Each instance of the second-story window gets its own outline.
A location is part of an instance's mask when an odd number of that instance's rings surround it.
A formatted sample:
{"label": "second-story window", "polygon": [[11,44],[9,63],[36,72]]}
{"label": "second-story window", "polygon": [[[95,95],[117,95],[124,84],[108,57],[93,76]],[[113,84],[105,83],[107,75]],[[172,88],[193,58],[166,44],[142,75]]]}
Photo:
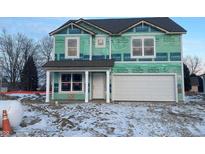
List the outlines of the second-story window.
{"label": "second-story window", "polygon": [[132,42],[132,55],[135,56],[142,56],[142,39],[133,39]]}
{"label": "second-story window", "polygon": [[102,36],[98,36],[97,35],[95,44],[96,48],[104,48],[106,45],[106,38]]}
{"label": "second-story window", "polygon": [[153,37],[134,37],[132,38],[131,47],[131,54],[133,58],[143,57],[147,58],[148,57],[154,57],[155,55],[155,38]]}
{"label": "second-story window", "polygon": [[144,56],[153,56],[154,54],[154,39],[152,38],[144,38]]}
{"label": "second-story window", "polygon": [[66,58],[79,58],[79,38],[77,37],[69,37],[71,38],[66,38],[65,41],[65,54]]}

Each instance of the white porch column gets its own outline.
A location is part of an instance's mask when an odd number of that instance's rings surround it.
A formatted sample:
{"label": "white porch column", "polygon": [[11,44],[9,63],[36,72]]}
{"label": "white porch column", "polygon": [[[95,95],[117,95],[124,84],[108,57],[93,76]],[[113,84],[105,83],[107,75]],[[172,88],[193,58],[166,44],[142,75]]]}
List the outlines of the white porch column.
{"label": "white porch column", "polygon": [[108,71],[110,70],[106,71],[106,103],[110,103],[110,71]]}
{"label": "white porch column", "polygon": [[50,88],[50,71],[47,70],[46,73],[46,102],[49,102],[49,98]]}
{"label": "white porch column", "polygon": [[54,98],[54,73],[55,72],[51,73],[52,78],[51,76],[52,88],[52,96],[51,94],[52,98],[53,101]]}
{"label": "white porch column", "polygon": [[85,71],[85,101],[87,104],[88,100],[88,71]]}

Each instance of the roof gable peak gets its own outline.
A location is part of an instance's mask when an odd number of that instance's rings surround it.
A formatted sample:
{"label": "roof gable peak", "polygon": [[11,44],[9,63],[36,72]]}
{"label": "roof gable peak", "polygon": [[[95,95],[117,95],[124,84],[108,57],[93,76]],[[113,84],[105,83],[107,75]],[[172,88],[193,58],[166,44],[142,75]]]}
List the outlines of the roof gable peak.
{"label": "roof gable peak", "polygon": [[143,20],[139,21],[132,25],[119,32],[120,35],[125,32],[141,24],[146,24],[159,30],[166,33],[170,33],[168,31],[155,25],[148,22],[142,19]]}
{"label": "roof gable peak", "polygon": [[59,28],[55,30],[50,33],[49,34],[49,35],[53,35],[64,29],[69,27],[70,26],[74,26],[82,30],[83,30],[92,35],[95,35],[95,33],[79,25],[78,25],[74,22],[70,22],[70,23]]}
{"label": "roof gable peak", "polygon": [[74,23],[77,23],[83,22],[98,29],[108,34],[112,34],[112,33],[94,24],[89,22],[89,20],[86,20],[82,18],[81,18]]}

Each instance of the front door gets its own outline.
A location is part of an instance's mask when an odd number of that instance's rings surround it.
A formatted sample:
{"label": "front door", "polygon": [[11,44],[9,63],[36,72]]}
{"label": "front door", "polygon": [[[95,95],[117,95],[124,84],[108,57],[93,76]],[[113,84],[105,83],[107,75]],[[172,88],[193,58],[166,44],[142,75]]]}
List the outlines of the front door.
{"label": "front door", "polygon": [[93,90],[92,88],[93,94],[93,99],[105,99],[105,73],[93,73]]}

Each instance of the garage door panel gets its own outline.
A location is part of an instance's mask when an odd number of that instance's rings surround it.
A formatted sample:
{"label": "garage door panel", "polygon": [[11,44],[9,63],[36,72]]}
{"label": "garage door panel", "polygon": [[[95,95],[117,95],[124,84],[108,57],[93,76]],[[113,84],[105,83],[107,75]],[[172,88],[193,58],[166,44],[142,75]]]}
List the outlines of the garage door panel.
{"label": "garage door panel", "polygon": [[155,75],[157,76],[151,76],[123,75],[114,75],[112,78],[112,99],[115,100],[120,100],[141,101],[174,101],[176,100],[175,91],[175,77],[172,75],[168,76],[161,76]]}

